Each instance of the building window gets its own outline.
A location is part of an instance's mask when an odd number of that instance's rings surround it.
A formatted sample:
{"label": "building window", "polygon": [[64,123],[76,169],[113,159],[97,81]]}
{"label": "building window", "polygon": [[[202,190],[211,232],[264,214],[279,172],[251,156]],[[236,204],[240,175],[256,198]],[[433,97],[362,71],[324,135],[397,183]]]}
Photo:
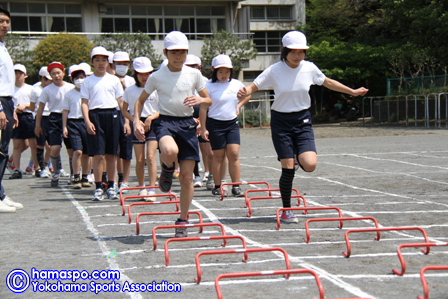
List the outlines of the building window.
{"label": "building window", "polygon": [[243,81],[253,81],[263,72],[261,71],[244,71],[243,74]]}
{"label": "building window", "polygon": [[293,6],[250,6],[250,17],[252,21],[260,21],[281,20],[293,20]]}
{"label": "building window", "polygon": [[[20,2],[22,3],[13,2],[5,3],[0,3],[4,7],[8,7],[11,14],[11,30],[16,31],[30,31],[53,32],[82,32],[82,20],[81,13],[82,9],[80,4],[67,4],[45,3],[32,3]],[[5,5],[9,3],[9,7]]]}
{"label": "building window", "polygon": [[157,35],[149,35],[153,39],[162,39],[164,34],[174,30],[178,30],[184,32],[192,39],[200,39],[204,37],[201,33],[211,33],[215,31],[226,29],[225,6],[150,6],[134,5],[130,6],[124,5],[106,5],[106,12],[101,15],[101,32],[107,33],[110,32],[157,33]]}
{"label": "building window", "polygon": [[283,35],[289,31],[257,31],[253,33],[253,42],[255,43],[257,51],[261,53],[272,52],[277,52],[277,53],[281,51],[282,43],[282,39]]}

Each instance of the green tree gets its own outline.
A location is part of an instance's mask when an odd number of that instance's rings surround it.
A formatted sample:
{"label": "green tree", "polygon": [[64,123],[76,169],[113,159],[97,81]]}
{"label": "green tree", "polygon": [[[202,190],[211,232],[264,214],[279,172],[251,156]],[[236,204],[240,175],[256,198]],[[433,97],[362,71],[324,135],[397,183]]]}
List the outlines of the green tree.
{"label": "green tree", "polygon": [[90,61],[90,53],[94,45],[84,36],[64,33],[51,35],[39,41],[38,45],[34,48],[35,56],[33,63],[36,68],[48,65],[50,62],[57,61],[61,62],[67,68],[71,65]]}
{"label": "green tree", "polygon": [[147,35],[142,33],[135,34],[129,33],[119,33],[121,34],[107,35],[102,35],[98,37],[94,38],[93,43],[99,46],[102,46],[112,52],[123,51],[127,52],[130,55],[131,59],[142,56],[146,57],[150,59],[153,67],[157,68],[160,64],[162,60],[162,55],[155,52],[155,48],[153,47],[151,38]]}
{"label": "green tree", "polygon": [[223,30],[219,31],[213,33],[213,37],[204,39],[204,43],[201,50],[202,59],[202,63],[205,67],[205,72],[211,64],[213,57],[214,57],[220,54],[225,54],[230,57],[234,68],[235,76],[240,71],[243,66],[243,62],[253,59],[257,56],[257,51],[255,48],[255,44],[250,40],[242,40],[231,32]]}
{"label": "green tree", "polygon": [[25,65],[29,77],[37,74],[37,70],[34,69],[33,62],[34,52],[31,50],[29,50],[29,43],[30,43],[29,39],[17,34],[13,34],[9,33],[7,37],[5,42],[6,48],[7,48],[13,62],[15,64],[19,63]]}

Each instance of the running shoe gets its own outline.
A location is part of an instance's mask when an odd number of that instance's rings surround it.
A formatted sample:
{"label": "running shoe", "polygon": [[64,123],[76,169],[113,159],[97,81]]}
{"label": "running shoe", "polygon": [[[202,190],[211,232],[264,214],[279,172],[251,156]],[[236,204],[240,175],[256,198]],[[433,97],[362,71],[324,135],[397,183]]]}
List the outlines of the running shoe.
{"label": "running shoe", "polygon": [[207,179],[206,186],[207,190],[212,190],[214,186],[213,175],[211,174],[209,174]]}
{"label": "running shoe", "polygon": [[[212,193],[212,195],[216,196],[220,196],[222,195],[220,187],[216,187],[218,188],[213,188]],[[224,196],[227,196],[227,190],[224,189]]]}
{"label": "running shoe", "polygon": [[205,172],[202,180],[204,182],[206,182],[208,178],[209,174],[209,172]]}
{"label": "running shoe", "polygon": [[70,174],[65,171],[65,170],[61,168],[60,171],[60,176],[63,177],[70,177]]}
{"label": "running shoe", "polygon": [[28,175],[32,175],[34,172],[34,168],[27,167],[25,171],[26,174]]}
{"label": "running shoe", "polygon": [[73,180],[73,184],[72,188],[75,189],[81,189],[82,187],[81,179],[80,178],[76,178]]}
{"label": "running shoe", "polygon": [[298,223],[298,219],[291,210],[286,210],[285,212],[284,210],[280,218],[282,222],[289,223]]}
{"label": "running shoe", "polygon": [[115,188],[113,186],[109,188],[106,191],[107,198],[110,199],[114,200],[118,199],[118,196]]}
{"label": "running shoe", "polygon": [[43,178],[47,178],[51,177],[51,173],[48,167],[45,167],[43,171],[41,171],[41,173],[40,177]]}
{"label": "running shoe", "polygon": [[174,171],[174,167],[170,168],[167,168],[162,162],[162,171],[160,175],[159,182],[159,187],[162,192],[168,192],[171,190],[173,175]]}
{"label": "running shoe", "polygon": [[[129,185],[123,182],[119,183],[119,190],[121,190],[124,188],[129,188]],[[123,190],[122,193],[123,194],[128,194],[129,192],[129,190]]]}
{"label": "running shoe", "polygon": [[90,184],[94,184],[95,182],[95,178],[93,173],[91,173],[87,175],[87,179]]}
{"label": "running shoe", "polygon": [[94,195],[92,199],[92,201],[102,201],[104,196],[104,193],[102,189],[100,188],[99,188],[94,191]]}
{"label": "running shoe", "polygon": [[41,177],[41,173],[42,173],[41,169],[36,169],[35,172],[35,177]]}
{"label": "running shoe", "polygon": [[[157,200],[157,198],[155,197],[148,197],[144,199],[148,202],[156,202]],[[155,195],[156,193],[154,188],[150,188],[148,192],[148,195]]]}
{"label": "running shoe", "polygon": [[145,187],[145,189],[141,189],[138,194],[138,196],[142,196],[141,200],[142,200],[146,201],[147,199],[148,191]]}
{"label": "running shoe", "polygon": [[233,186],[231,191],[234,197],[244,197],[244,193],[242,192],[240,187],[238,186]]}
{"label": "running shoe", "polygon": [[197,187],[202,187],[202,178],[200,176],[196,176],[194,179],[194,185],[195,189]]}
{"label": "running shoe", "polygon": [[91,186],[91,185],[88,180],[89,179],[83,178],[82,177],[81,182],[82,187],[85,187],[90,188]]}
{"label": "running shoe", "polygon": [[[185,227],[181,227],[179,228],[175,228],[175,238],[181,238],[188,237],[187,230],[187,228]],[[185,224],[189,224],[190,223],[186,220],[184,220],[178,219],[175,223],[175,225]]]}
{"label": "running shoe", "polygon": [[180,174],[179,170],[175,170],[173,174],[173,178],[176,179],[178,179]]}
{"label": "running shoe", "polygon": [[51,183],[51,187],[58,187],[59,183],[59,174],[53,174],[52,177]]}
{"label": "running shoe", "polygon": [[22,179],[22,172],[20,170],[16,170],[10,175],[9,179]]}

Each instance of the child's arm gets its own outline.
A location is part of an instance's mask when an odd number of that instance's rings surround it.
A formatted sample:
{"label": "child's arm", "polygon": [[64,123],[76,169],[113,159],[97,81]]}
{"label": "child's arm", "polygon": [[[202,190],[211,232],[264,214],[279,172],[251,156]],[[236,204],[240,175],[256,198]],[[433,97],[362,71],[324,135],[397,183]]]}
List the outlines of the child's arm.
{"label": "child's arm", "polygon": [[67,123],[68,115],[69,111],[64,109],[62,113],[63,132],[63,136],[64,138],[68,138],[68,134]]}
{"label": "child's arm", "polygon": [[243,99],[248,96],[252,94],[257,91],[258,91],[258,87],[253,83],[252,83],[248,86],[244,87],[240,89],[237,95],[239,99]]}
{"label": "child's arm", "polygon": [[134,133],[137,139],[141,141],[145,141],[145,130],[143,122],[140,121],[141,113],[145,101],[148,99],[149,95],[144,89],[135,104],[134,109],[134,120],[133,118],[134,124]]}
{"label": "child's arm", "polygon": [[45,103],[40,102],[39,105],[39,107],[36,113],[35,122],[35,135],[38,137],[40,137],[41,133],[41,123],[42,115],[45,105]]}
{"label": "child's arm", "polygon": [[83,118],[84,118],[88,134],[93,135],[97,134],[96,133],[96,129],[93,123],[91,123],[89,116],[88,99],[82,98],[81,108],[82,110]]}

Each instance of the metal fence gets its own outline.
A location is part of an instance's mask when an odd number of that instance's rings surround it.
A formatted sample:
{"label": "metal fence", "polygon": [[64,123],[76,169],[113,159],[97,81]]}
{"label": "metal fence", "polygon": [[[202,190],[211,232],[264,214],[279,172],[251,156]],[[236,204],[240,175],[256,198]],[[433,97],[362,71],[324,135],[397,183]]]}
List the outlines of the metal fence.
{"label": "metal fence", "polygon": [[362,99],[362,105],[361,109],[363,125],[398,125],[403,126],[448,128],[448,92],[436,93],[417,95],[406,95],[375,97],[366,97]]}

